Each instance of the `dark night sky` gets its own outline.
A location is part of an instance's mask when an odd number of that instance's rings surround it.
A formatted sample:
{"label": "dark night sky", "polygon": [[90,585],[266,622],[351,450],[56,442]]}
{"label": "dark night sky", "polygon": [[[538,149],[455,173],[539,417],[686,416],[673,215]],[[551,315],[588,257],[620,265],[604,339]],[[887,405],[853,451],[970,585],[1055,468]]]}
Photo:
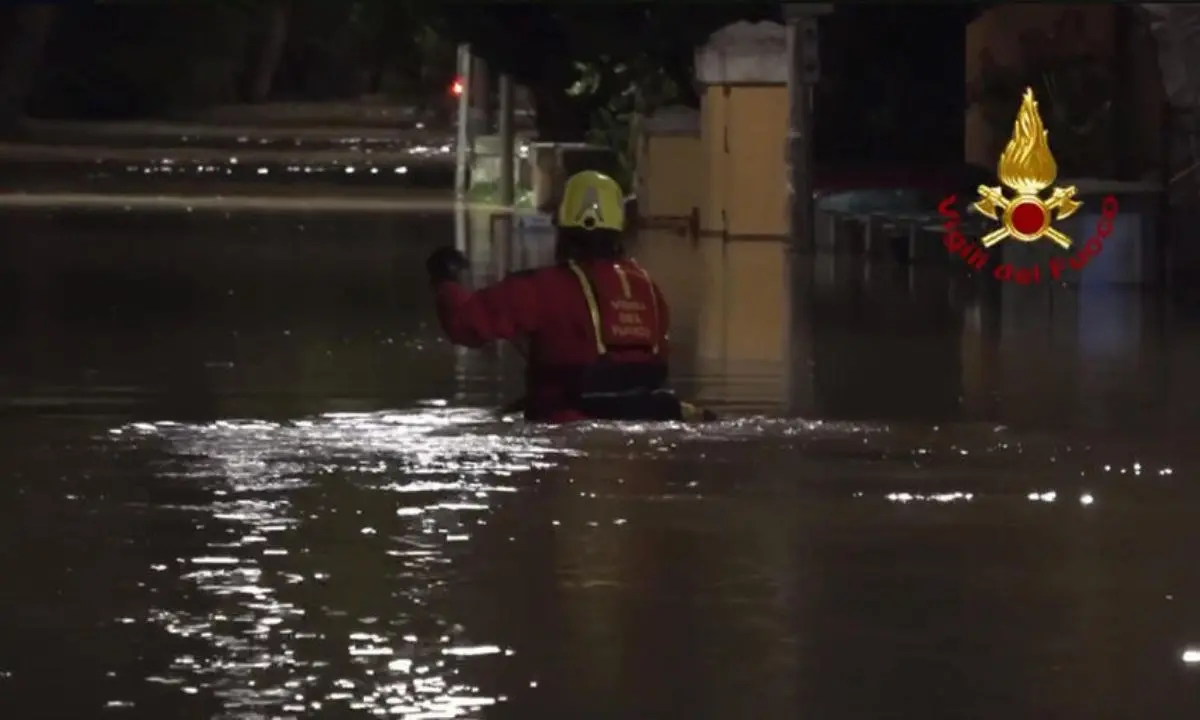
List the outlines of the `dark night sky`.
{"label": "dark night sky", "polygon": [[[944,165],[960,161],[963,143],[965,27],[980,5],[972,3],[897,3],[889,4],[839,3],[834,13],[822,20],[823,78],[817,94],[817,127],[819,159],[840,164],[880,163]],[[97,9],[79,16],[88,22],[62,22],[51,44],[43,75],[63,95],[74,108],[98,106],[94,115],[133,116],[146,109],[147,78],[120,72],[114,54],[126,59],[140,52],[161,54],[163,43],[178,47],[190,35],[175,22],[171,38],[161,38],[161,12],[107,13]],[[181,73],[180,62],[198,72],[199,62],[187,61],[187,52],[175,52],[166,59],[164,72]],[[749,20],[778,14],[780,6],[747,2],[745,11]],[[533,38],[522,45],[542,64],[550,48]],[[43,110],[59,110],[36,92],[34,105]],[[104,57],[105,72],[95,71],[95,57]],[[158,44],[145,50],[145,36],[158,38]],[[72,66],[71,72],[55,72],[64,63]],[[77,66],[90,68],[82,77]],[[289,75],[281,70],[279,84]],[[94,59],[79,60],[81,53]]]}
{"label": "dark night sky", "polygon": [[844,161],[870,158],[941,165],[961,160],[965,104],[965,26],[976,10],[974,5],[903,4],[899,5],[843,5],[823,24],[822,59],[826,69],[818,96],[817,131],[825,151]]}

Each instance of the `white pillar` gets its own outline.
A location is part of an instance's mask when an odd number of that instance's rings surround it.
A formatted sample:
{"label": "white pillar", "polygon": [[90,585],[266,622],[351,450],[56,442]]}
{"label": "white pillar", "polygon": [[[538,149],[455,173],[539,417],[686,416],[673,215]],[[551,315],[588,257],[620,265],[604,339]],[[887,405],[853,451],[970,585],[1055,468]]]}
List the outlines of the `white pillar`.
{"label": "white pillar", "polygon": [[507,74],[500,74],[499,79],[499,112],[498,127],[500,138],[500,192],[499,203],[507,207],[512,206],[515,199],[515,150],[515,111],[513,99],[513,87],[511,79]]}
{"label": "white pillar", "polygon": [[459,44],[457,55],[457,72],[462,91],[458,99],[455,181],[456,198],[464,200],[469,183],[468,167],[470,159],[471,129],[471,106],[470,102],[471,74],[471,57],[469,44]]}

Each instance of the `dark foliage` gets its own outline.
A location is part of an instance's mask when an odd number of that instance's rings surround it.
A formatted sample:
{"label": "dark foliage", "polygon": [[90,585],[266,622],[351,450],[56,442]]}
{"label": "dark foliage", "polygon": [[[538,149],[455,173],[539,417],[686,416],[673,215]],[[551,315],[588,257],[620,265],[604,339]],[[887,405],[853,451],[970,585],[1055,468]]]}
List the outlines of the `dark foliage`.
{"label": "dark foliage", "polygon": [[[781,5],[770,3],[605,3],[556,1],[540,3],[374,0],[333,3],[322,0],[232,0],[222,3],[128,1],[61,4],[51,18],[9,8],[2,12],[19,20],[5,39],[5,69],[0,78],[0,109],[7,107],[9,122],[23,111],[37,115],[79,118],[183,117],[216,104],[344,99],[382,91],[416,103],[445,102],[456,42],[467,42],[496,70],[508,73],[529,90],[543,138],[580,140],[599,117],[613,120],[666,103],[695,104],[693,53],[713,32],[734,21],[780,20]],[[963,27],[977,8],[971,5],[934,6],[845,4],[821,21],[822,79],[817,95],[819,152],[844,164],[890,156],[897,162],[936,164],[961,153],[963,97]]]}

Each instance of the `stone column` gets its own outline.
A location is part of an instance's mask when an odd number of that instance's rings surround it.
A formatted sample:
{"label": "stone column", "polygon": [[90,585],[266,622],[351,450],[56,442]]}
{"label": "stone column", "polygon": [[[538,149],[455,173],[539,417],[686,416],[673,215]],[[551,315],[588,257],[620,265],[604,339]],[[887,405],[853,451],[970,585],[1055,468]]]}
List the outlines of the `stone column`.
{"label": "stone column", "polygon": [[788,71],[786,31],[783,25],[771,22],[739,22],[715,32],[706,45],[697,50],[695,59],[696,79],[702,90],[701,136],[704,145],[707,185],[702,212],[701,231],[733,238],[747,236],[786,238],[787,228],[786,186],[787,86]]}
{"label": "stone column", "polygon": [[513,103],[513,84],[510,76],[502,73],[499,77],[499,118],[498,127],[500,138],[500,176],[499,203],[510,208],[515,200],[515,154],[516,150],[515,135],[515,109]]}
{"label": "stone column", "polygon": [[820,4],[787,4],[784,10],[787,28],[789,118],[788,143],[788,194],[789,234],[792,252],[808,254],[814,252],[816,225],[814,214],[815,170],[813,158],[813,87],[820,76],[817,16],[830,12],[833,6]]}
{"label": "stone column", "polygon": [[469,44],[459,44],[457,51],[457,74],[463,88],[459,96],[456,120],[456,160],[455,189],[456,199],[464,200],[469,187],[469,177],[470,149],[473,142],[470,124],[471,108],[470,98],[471,94],[470,78],[472,66],[472,58]]}

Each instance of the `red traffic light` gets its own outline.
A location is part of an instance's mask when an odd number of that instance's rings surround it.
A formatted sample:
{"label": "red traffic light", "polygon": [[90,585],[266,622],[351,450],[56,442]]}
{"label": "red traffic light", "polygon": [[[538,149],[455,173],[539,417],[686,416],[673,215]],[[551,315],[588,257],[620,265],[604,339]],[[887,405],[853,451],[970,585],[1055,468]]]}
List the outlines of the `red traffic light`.
{"label": "red traffic light", "polygon": [[451,85],[449,89],[451,94],[457,97],[463,95],[464,87],[461,78],[456,78]]}

